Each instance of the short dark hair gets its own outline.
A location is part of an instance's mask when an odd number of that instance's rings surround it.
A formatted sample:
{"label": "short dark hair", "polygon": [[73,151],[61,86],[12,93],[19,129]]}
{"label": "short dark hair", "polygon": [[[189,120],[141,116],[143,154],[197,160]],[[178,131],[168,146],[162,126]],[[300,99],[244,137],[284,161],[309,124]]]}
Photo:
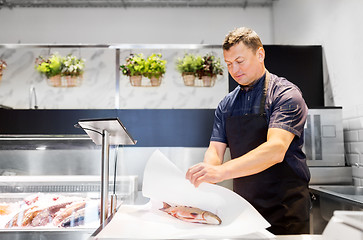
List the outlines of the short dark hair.
{"label": "short dark hair", "polygon": [[259,49],[257,48],[263,47],[262,43],[257,33],[251,29],[246,27],[239,27],[241,28],[236,28],[227,34],[223,43],[223,50],[228,50],[233,46],[241,42],[246,46],[251,49],[255,52]]}

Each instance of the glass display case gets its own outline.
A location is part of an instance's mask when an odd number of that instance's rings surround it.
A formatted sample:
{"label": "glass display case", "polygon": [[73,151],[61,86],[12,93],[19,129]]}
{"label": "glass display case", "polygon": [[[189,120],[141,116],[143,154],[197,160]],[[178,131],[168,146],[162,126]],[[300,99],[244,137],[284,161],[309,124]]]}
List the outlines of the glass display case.
{"label": "glass display case", "polygon": [[[0,239],[87,239],[100,225],[101,151],[101,146],[96,146],[87,135],[0,135],[0,167],[1,171],[0,182]],[[122,161],[123,148],[116,147],[110,148],[110,171],[109,192],[116,194],[119,204],[123,201],[132,203],[137,194],[138,176],[127,176],[118,174],[117,158]]]}

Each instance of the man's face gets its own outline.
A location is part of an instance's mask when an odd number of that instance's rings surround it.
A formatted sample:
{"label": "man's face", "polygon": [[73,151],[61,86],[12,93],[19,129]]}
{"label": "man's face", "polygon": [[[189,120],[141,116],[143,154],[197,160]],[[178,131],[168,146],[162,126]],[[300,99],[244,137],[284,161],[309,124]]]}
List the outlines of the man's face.
{"label": "man's face", "polygon": [[242,85],[248,85],[262,76],[265,70],[264,65],[264,57],[265,55],[264,50],[261,46],[254,54],[253,50],[247,47],[241,42],[231,47],[229,50],[223,50],[224,58],[229,72],[236,82]]}

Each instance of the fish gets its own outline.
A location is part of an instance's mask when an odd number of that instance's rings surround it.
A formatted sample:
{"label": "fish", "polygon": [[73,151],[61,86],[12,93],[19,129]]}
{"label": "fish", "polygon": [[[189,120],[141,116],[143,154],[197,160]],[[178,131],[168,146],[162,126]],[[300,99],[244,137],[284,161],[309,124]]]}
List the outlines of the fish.
{"label": "fish", "polygon": [[81,201],[79,202],[74,202],[71,204],[62,209],[61,209],[56,213],[54,218],[52,222],[53,224],[54,225],[59,227],[61,226],[61,222],[72,214],[80,209],[81,209],[85,208],[86,204],[86,201]]}
{"label": "fish", "polygon": [[59,226],[64,227],[70,227],[79,226],[83,224],[85,220],[85,208],[81,209],[80,209],[73,214],[72,214],[63,220],[59,225]]}
{"label": "fish", "polygon": [[64,208],[67,206],[72,204],[72,200],[61,202],[57,201],[57,199],[53,199],[52,202],[48,202],[38,205],[39,204],[31,205],[26,209],[19,212],[5,225],[5,228],[18,227],[26,227],[33,226],[31,227],[43,226],[48,225],[46,224],[51,223],[56,214],[59,210]]}
{"label": "fish", "polygon": [[59,224],[58,223],[58,227],[62,227],[66,228],[67,227],[72,227],[79,226],[85,224],[87,224],[87,222],[91,222],[99,220],[101,208],[99,202],[95,201],[88,201],[86,207],[84,208],[79,209],[67,217]]}
{"label": "fish", "polygon": [[21,221],[22,219],[19,220],[19,216],[20,218],[24,212],[20,212],[22,213],[17,213],[10,221],[6,223],[5,228],[17,227],[18,225],[18,221]]}
{"label": "fish", "polygon": [[[34,227],[45,226],[47,225],[60,227],[62,222],[63,222],[70,217],[75,218],[76,216],[76,225],[72,224],[68,224],[71,226],[81,225],[84,220],[84,214],[76,212],[79,210],[85,208],[87,202],[84,198],[74,197],[66,197],[59,195],[50,195],[36,194],[28,197],[19,204],[22,204],[18,206],[18,212],[5,224],[5,228],[22,227]],[[63,225],[67,227],[68,223],[63,224]]]}
{"label": "fish", "polygon": [[5,228],[18,227],[20,226],[23,227],[29,226],[34,217],[42,210],[37,207],[38,206],[33,206],[29,208],[21,211],[16,214],[5,226]]}
{"label": "fish", "polygon": [[34,218],[35,217],[44,209],[42,209],[37,206],[33,206],[35,207],[32,207],[25,212],[23,218],[21,225],[23,227],[30,226],[31,223]]}
{"label": "fish", "polygon": [[187,222],[204,224],[219,225],[222,223],[222,220],[215,214],[211,212],[194,207],[188,206],[172,206],[167,203],[163,202],[163,208],[159,209],[160,210],[167,213],[172,216],[176,218]]}
{"label": "fish", "polygon": [[48,207],[39,212],[33,219],[31,222],[31,226],[35,227],[38,226],[44,226],[48,224],[49,223],[51,223],[56,213],[61,209],[72,203],[73,202],[69,201],[67,202],[59,203]]}

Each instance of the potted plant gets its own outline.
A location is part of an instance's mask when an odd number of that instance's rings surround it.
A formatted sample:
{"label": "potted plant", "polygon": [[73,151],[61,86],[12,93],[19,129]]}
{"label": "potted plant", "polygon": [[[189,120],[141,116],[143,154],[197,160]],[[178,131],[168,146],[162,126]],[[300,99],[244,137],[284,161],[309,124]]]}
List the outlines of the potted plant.
{"label": "potted plant", "polygon": [[46,77],[47,80],[48,78],[48,83],[50,83],[53,85],[61,85],[61,76],[62,64],[62,60],[61,56],[57,53],[53,54],[48,58],[47,59],[42,56],[40,56],[36,59],[35,63],[35,68],[41,75]]}
{"label": "potted plant", "polygon": [[162,60],[162,55],[153,53],[147,58],[145,62],[145,66],[143,75],[148,78],[150,79],[151,85],[152,86],[159,86],[161,83],[161,79],[166,70],[166,60]]}
{"label": "potted plant", "polygon": [[3,73],[3,72],[6,68],[7,67],[7,63],[3,60],[0,59],[0,81],[1,81]]}
{"label": "potted plant", "polygon": [[213,86],[215,82],[217,74],[218,75],[223,75],[223,67],[221,66],[220,59],[215,57],[213,54],[208,53],[204,56],[203,57],[203,63],[201,67],[197,70],[198,77],[203,80],[203,86],[208,87]]}
{"label": "potted plant", "polygon": [[176,67],[177,71],[181,73],[183,78],[185,86],[194,86],[195,82],[195,78],[197,74],[197,70],[202,67],[203,61],[203,60],[201,56],[197,56],[193,54],[185,54],[183,58],[178,58],[176,62]]}
{"label": "potted plant", "polygon": [[61,57],[58,53],[54,53],[47,59],[41,56],[36,59],[36,63],[35,67],[38,72],[42,75],[46,77],[47,81],[51,86],[58,87],[70,87],[79,86],[83,78],[84,68],[85,67],[84,62],[85,60],[81,58],[78,58],[70,54],[65,57]]}
{"label": "potted plant", "polygon": [[68,87],[70,87],[79,86],[83,79],[83,75],[85,66],[84,62],[86,61],[82,58],[78,58],[72,54],[68,54],[66,57],[62,58],[61,76],[62,76],[64,80],[64,84]]}
{"label": "potted plant", "polygon": [[130,54],[130,56],[126,58],[126,63],[122,65],[120,65],[120,69],[123,75],[129,76],[131,85],[134,86],[141,86],[141,82],[145,67],[145,61],[144,57],[142,53],[138,54]]}

